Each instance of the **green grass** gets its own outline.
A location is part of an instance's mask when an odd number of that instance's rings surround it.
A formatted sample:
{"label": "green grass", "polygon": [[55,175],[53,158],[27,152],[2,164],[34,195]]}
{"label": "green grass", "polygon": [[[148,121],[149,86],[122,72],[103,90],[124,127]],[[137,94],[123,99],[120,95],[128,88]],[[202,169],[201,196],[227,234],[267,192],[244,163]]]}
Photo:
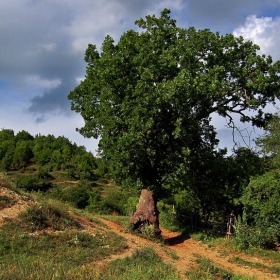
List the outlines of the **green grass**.
{"label": "green grass", "polygon": [[80,227],[66,211],[57,208],[53,205],[32,205],[27,211],[22,213],[17,220],[11,221],[7,223],[0,228],[0,279],[88,279],[96,279],[89,276],[95,274],[94,262],[103,260],[113,254],[118,254],[126,248],[125,240],[121,237],[110,231],[92,228],[92,235],[85,231],[81,231]]}
{"label": "green grass", "polygon": [[109,280],[107,279],[121,280],[180,280],[181,278],[172,266],[168,264],[163,263],[159,256],[156,254],[152,248],[147,247],[141,250],[137,250],[132,257],[127,257],[124,259],[119,259],[111,262],[107,264],[104,268],[99,271],[98,280]]}
{"label": "green grass", "polygon": [[168,254],[170,255],[172,259],[177,260],[179,260],[179,256],[173,251],[172,251]]}
{"label": "green grass", "polygon": [[[246,249],[243,250],[239,249],[234,237],[230,238],[229,240],[223,237],[216,237],[210,234],[202,232],[195,232],[190,235],[190,237],[198,241],[202,241],[203,242],[209,246],[214,247],[212,246],[217,247],[223,248],[230,253],[231,252],[237,253],[241,252],[246,254],[247,255],[261,258],[274,262],[279,263],[280,261],[280,253],[272,250],[268,250],[251,246],[250,246]],[[227,254],[226,252],[223,253]]]}
{"label": "green grass", "polygon": [[128,216],[109,215],[98,215],[98,216],[107,220],[112,221],[116,223],[125,229],[127,229],[129,226],[130,217]]}
{"label": "green grass", "polygon": [[198,265],[193,269],[192,270],[187,272],[186,275],[189,280],[251,280],[255,279],[247,276],[235,275],[228,271],[226,271],[214,265],[210,260],[206,258],[202,258],[201,256],[197,255],[195,256],[197,257],[196,261]]}
{"label": "green grass", "polygon": [[280,274],[280,267],[278,266],[269,266],[262,264],[258,262],[250,262],[239,257],[233,257],[232,256],[231,261],[245,266],[259,268],[268,272],[276,274],[278,277]]}

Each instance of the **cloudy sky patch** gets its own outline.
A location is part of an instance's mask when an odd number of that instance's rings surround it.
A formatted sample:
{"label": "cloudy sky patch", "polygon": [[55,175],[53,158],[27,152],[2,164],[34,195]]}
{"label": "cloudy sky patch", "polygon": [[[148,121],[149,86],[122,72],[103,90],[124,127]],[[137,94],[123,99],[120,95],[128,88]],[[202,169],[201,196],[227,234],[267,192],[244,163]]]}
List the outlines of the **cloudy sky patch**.
{"label": "cloudy sky patch", "polygon": [[280,17],[274,17],[276,18],[268,17],[258,17],[255,15],[251,15],[246,18],[245,24],[241,25],[233,30],[233,34],[236,36],[242,36],[246,40],[250,40],[261,47],[260,53],[272,55],[275,60],[279,60],[280,56],[279,49],[276,47],[279,46],[280,40]]}
{"label": "cloudy sky patch", "polygon": [[[271,54],[275,60],[280,59],[279,51],[280,37],[280,0],[237,0],[233,1],[215,0],[157,0],[153,1],[147,0],[51,0],[12,0],[0,2],[0,127],[14,129],[14,131],[26,130],[34,135],[38,133],[45,134],[63,135],[71,141],[87,145],[88,150],[93,150],[97,145],[97,141],[84,139],[74,129],[83,125],[83,121],[80,116],[70,110],[70,103],[67,96],[85,76],[85,70],[84,53],[89,43],[94,44],[99,48],[107,34],[113,37],[117,42],[122,33],[130,29],[137,30],[134,21],[149,14],[159,15],[164,8],[169,8],[172,12],[171,16],[177,20],[178,26],[187,28],[193,25],[196,29],[209,28],[214,32],[219,31],[223,34],[230,33],[241,36],[261,46],[261,51],[266,54]],[[225,122],[214,119],[225,143],[228,136],[223,135]]]}

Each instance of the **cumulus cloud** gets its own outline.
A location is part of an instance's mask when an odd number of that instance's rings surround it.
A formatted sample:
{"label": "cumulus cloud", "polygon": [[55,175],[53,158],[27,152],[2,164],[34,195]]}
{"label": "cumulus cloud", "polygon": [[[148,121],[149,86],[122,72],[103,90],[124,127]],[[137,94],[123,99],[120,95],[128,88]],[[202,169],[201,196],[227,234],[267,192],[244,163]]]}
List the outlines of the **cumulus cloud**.
{"label": "cumulus cloud", "polygon": [[280,35],[280,17],[273,18],[271,17],[258,17],[255,15],[251,15],[246,18],[246,22],[235,29],[234,28],[233,34],[236,36],[243,36],[244,39],[253,41],[255,44],[259,45],[261,49],[260,52],[268,55],[272,55],[275,60],[279,60],[280,58],[279,48],[280,40],[279,33]]}
{"label": "cumulus cloud", "polygon": [[[27,124],[32,116],[34,124],[52,128],[51,119],[64,121],[71,116],[70,103],[67,96],[83,78],[85,74],[86,65],[84,61],[84,53],[89,43],[96,44],[99,49],[107,33],[117,41],[122,33],[130,29],[137,29],[134,23],[138,18],[153,14],[158,16],[164,8],[169,8],[172,12],[171,16],[177,19],[178,25],[186,28],[193,24],[197,29],[206,28],[223,33],[230,33],[235,29],[236,34],[242,35],[260,45],[263,51],[279,59],[277,46],[280,42],[278,37],[280,24],[279,19],[272,15],[276,11],[280,10],[279,0],[241,0],[231,1],[209,0],[153,0],[85,0],[81,1],[73,0],[14,0],[10,1],[0,1],[0,43],[1,47],[0,58],[0,89],[1,111],[0,122],[9,112],[9,120],[14,119],[18,113],[20,121],[23,113]],[[266,18],[261,18],[263,9],[270,14],[265,14]],[[246,17],[249,15],[257,15],[254,17]],[[7,119],[6,123],[11,124]],[[72,124],[72,128],[77,127]]]}
{"label": "cumulus cloud", "polygon": [[59,78],[50,80],[41,78],[39,75],[35,75],[31,76],[27,76],[26,79],[25,78],[27,84],[36,85],[40,86],[41,87],[46,89],[50,89],[58,87],[62,82]]}
{"label": "cumulus cloud", "polygon": [[27,86],[32,91],[28,95],[30,105],[28,110],[34,113],[49,112],[61,110],[61,113],[69,113],[67,95],[77,84],[76,77],[83,77],[85,72],[84,53],[89,43],[95,44],[100,47],[106,35],[111,35],[116,41],[123,32],[134,27],[135,20],[150,13],[158,14],[166,6],[179,10],[182,0],[156,0],[152,2],[148,0],[139,1],[135,0],[86,0],[77,2],[76,0],[62,0],[58,1],[50,0],[41,1],[23,0],[14,0],[10,2],[0,2],[0,16],[2,24],[0,26],[0,42],[1,46],[0,59],[0,80],[8,81],[20,91]]}
{"label": "cumulus cloud", "polygon": [[54,52],[56,49],[57,45],[54,43],[47,43],[45,44],[41,44],[40,47],[44,50],[48,52]]}
{"label": "cumulus cloud", "polygon": [[214,32],[218,31],[222,33],[231,33],[234,28],[239,25],[243,23],[246,18],[247,14],[253,14],[260,15],[265,8],[267,12],[273,13],[275,9],[279,8],[279,0],[269,0],[265,1],[261,0],[238,0],[232,1],[210,0],[204,1],[206,0],[186,0],[182,1],[185,5],[184,9],[181,13],[181,17],[187,19],[187,24],[193,26],[198,29],[210,28]]}

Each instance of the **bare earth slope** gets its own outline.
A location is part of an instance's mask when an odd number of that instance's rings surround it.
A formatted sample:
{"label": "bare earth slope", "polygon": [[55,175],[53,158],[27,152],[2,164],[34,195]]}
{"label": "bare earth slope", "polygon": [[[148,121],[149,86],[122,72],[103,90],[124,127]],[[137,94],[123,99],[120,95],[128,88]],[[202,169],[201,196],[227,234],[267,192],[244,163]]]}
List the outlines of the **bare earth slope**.
{"label": "bare earth slope", "polygon": [[[278,264],[269,263],[265,260],[260,258],[251,257],[244,254],[236,254],[231,252],[227,252],[225,248],[211,248],[203,243],[190,238],[186,239],[178,233],[172,232],[161,228],[163,237],[166,241],[167,245],[165,245],[151,241],[125,231],[120,225],[102,218],[98,218],[102,223],[106,225],[107,230],[112,231],[126,239],[127,243],[127,248],[122,254],[114,255],[102,262],[101,262],[94,265],[103,265],[107,262],[116,259],[131,256],[135,251],[148,246],[154,247],[154,249],[164,262],[172,264],[180,273],[183,279],[188,279],[184,276],[186,271],[190,270],[196,266],[196,260],[198,256],[204,257],[211,260],[215,265],[226,270],[230,271],[235,274],[250,276],[262,280],[279,279],[276,275],[270,274],[272,273],[260,268],[251,268],[231,262],[232,257],[239,257],[247,261],[261,263],[267,266],[277,265]],[[35,202],[28,198],[15,193],[1,184],[0,189],[0,197],[9,197],[10,204],[0,206],[0,226],[9,220],[14,218],[27,207]],[[82,230],[86,230],[90,234],[94,234],[96,227],[106,227],[99,224],[94,223],[72,212],[69,213],[77,220],[81,226]],[[172,258],[172,254],[176,254],[177,258]]]}

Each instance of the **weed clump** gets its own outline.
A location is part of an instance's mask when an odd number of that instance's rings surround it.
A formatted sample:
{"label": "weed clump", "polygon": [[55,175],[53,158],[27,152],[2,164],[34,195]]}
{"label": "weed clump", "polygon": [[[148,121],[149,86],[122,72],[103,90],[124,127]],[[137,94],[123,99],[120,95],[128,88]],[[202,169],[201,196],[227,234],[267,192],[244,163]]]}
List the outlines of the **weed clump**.
{"label": "weed clump", "polygon": [[72,217],[65,211],[58,208],[55,204],[51,205],[52,204],[41,205],[33,204],[23,212],[19,216],[17,222],[20,227],[27,231],[46,230],[44,229],[63,230],[73,228],[77,228],[78,225]]}

